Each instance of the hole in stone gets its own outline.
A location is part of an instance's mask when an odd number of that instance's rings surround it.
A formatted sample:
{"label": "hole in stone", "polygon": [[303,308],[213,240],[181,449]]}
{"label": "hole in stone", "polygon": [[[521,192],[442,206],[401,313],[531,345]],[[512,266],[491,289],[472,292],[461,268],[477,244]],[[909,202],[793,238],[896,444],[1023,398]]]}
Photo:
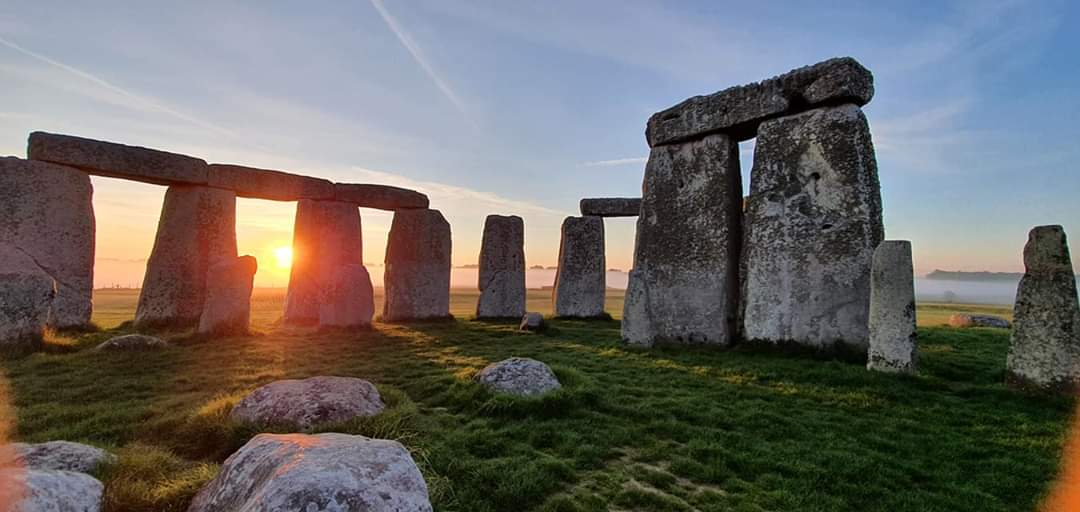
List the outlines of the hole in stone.
{"label": "hole in stone", "polygon": [[810,174],[810,178],[815,181],[822,179],[820,173],[816,172],[814,172]]}
{"label": "hole in stone", "polygon": [[831,229],[833,226],[832,224],[826,223],[821,226],[821,230],[824,231]]}

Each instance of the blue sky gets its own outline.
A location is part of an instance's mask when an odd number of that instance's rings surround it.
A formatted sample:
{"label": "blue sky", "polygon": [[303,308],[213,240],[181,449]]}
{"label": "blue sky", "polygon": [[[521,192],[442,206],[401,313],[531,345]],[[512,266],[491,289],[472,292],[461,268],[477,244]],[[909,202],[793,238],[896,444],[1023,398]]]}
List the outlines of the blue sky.
{"label": "blue sky", "polygon": [[[526,218],[528,264],[555,265],[561,218],[575,213],[581,196],[638,196],[647,148],[642,131],[649,115],[689,97],[767,77],[834,56],[852,55],[874,72],[877,93],[866,109],[877,148],[888,238],[913,240],[919,273],[935,268],[1020,271],[1020,252],[1030,226],[1057,222],[1080,241],[1080,131],[1078,6],[1075,2],[846,3],[712,2],[560,1],[144,2],[71,2],[4,0],[0,16],[0,154],[24,155],[26,135],[33,130],[63,132],[187,153],[213,161],[272,167],[347,181],[392,183],[424,190],[453,223],[456,265],[475,262],[485,213],[516,213]],[[138,260],[148,253],[163,191],[156,187],[95,178],[101,260]],[[241,200],[239,215],[241,247],[290,239],[291,204]],[[628,268],[633,244],[633,221],[608,221],[608,266]],[[380,262],[389,215],[364,210],[365,260]],[[743,144],[744,173],[748,172],[753,142]]]}

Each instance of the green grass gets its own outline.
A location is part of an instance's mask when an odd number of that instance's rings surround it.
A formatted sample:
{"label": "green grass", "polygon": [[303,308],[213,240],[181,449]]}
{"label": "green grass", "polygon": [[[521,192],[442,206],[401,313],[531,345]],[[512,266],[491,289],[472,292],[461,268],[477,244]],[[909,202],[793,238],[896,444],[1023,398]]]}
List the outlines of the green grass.
{"label": "green grass", "polygon": [[[252,302],[258,336],[202,341],[174,333],[179,346],[155,353],[99,353],[85,349],[124,330],[114,328],[134,312],[134,294],[110,290],[96,296],[95,322],[113,331],[66,336],[63,349],[2,361],[17,419],[14,437],[33,442],[66,438],[113,449],[120,460],[99,474],[106,483],[106,510],[180,510],[227,456],[261,429],[228,421],[228,409],[248,391],[271,380],[322,375],[359,376],[378,384],[389,410],[376,418],[319,428],[399,440],[411,450],[429,484],[437,511],[772,510],[1006,511],[1032,509],[1054,479],[1073,404],[1068,398],[1025,395],[1003,387],[1007,330],[920,327],[922,374],[913,378],[870,373],[858,364],[806,359],[752,349],[714,350],[695,348],[628,349],[619,343],[618,321],[553,321],[545,334],[517,333],[515,324],[468,320],[476,294],[454,293],[455,323],[377,326],[373,331],[349,334],[270,328],[280,311],[281,292],[260,291]],[[532,357],[551,364],[565,388],[542,398],[516,399],[491,395],[469,380],[483,365],[512,356]],[[530,309],[550,311],[545,294],[530,294]]]}

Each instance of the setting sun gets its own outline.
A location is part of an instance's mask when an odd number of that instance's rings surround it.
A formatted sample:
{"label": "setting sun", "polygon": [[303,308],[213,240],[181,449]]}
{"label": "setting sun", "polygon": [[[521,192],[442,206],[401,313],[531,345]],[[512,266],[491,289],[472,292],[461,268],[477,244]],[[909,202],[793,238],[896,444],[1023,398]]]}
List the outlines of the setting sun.
{"label": "setting sun", "polygon": [[279,268],[286,269],[291,267],[293,253],[291,247],[285,246],[274,249],[274,253],[276,265]]}

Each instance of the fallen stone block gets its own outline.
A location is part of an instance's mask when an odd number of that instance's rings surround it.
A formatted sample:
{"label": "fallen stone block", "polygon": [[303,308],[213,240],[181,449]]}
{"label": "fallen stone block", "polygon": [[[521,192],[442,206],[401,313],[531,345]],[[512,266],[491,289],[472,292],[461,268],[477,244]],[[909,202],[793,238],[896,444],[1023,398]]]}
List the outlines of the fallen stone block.
{"label": "fallen stone block", "polygon": [[363,265],[355,263],[340,266],[323,288],[319,310],[319,326],[326,328],[361,328],[370,326],[374,315],[374,291],[369,273]]}
{"label": "fallen stone block", "polygon": [[216,477],[200,490],[188,508],[188,512],[280,511],[373,511],[432,512],[425,481],[408,450],[397,442],[336,433],[325,433],[316,435],[292,434],[259,434],[227,459]]}
{"label": "fallen stone block", "polygon": [[5,485],[0,490],[1,511],[10,512],[100,512],[104,488],[103,484],[94,477],[81,472],[14,468],[0,469],[0,481]]}
{"label": "fallen stone block", "polygon": [[34,132],[30,134],[27,153],[29,159],[50,162],[74,167],[91,174],[137,181],[161,185],[206,185],[208,181],[208,164],[203,160],[183,155],[146,148],[65,135],[42,132]]}
{"label": "fallen stone block", "polygon": [[254,168],[236,165],[212,164],[208,166],[208,186],[235,191],[238,197],[283,201],[298,201],[304,199],[333,200],[335,193],[334,184],[328,180],[293,174],[280,171]]}
{"label": "fallen stone block", "polygon": [[168,326],[182,327],[197,326],[205,305],[208,272],[211,265],[217,261],[235,259],[237,255],[235,224],[235,193],[211,187],[177,185],[169,187],[166,193],[153,248],[149,257],[135,316],[135,325],[141,327]]}
{"label": "fallen stone block", "polygon": [[320,376],[299,380],[290,379],[276,381],[257,388],[238,403],[231,411],[230,418],[238,421],[270,425],[288,425],[305,430],[319,424],[347,421],[355,418],[375,416],[383,411],[385,406],[376,387],[368,381],[352,377]]}
{"label": "fallen stone block", "polygon": [[873,252],[883,238],[881,195],[873,146],[866,118],[856,105],[842,105],[775,119],[762,124],[756,144],[749,196],[744,218],[742,318],[743,339],[864,357],[868,348],[870,280]]}
{"label": "fallen stone block", "polygon": [[[0,217],[0,243],[10,244],[25,253],[46,273],[56,281],[57,288],[48,325],[58,328],[82,327],[90,323],[92,311],[92,298],[95,244],[95,219],[92,201],[93,190],[88,174],[73,168],[44,162],[8,157],[0,159],[0,204],[4,210]],[[4,261],[0,261],[0,272],[7,266]]]}
{"label": "fallen stone block", "polygon": [[489,215],[486,219],[482,238],[478,270],[480,295],[478,300],[476,317],[481,318],[519,318],[524,314],[526,294],[525,283],[524,228],[523,218],[516,216]]}
{"label": "fallen stone block", "polygon": [[742,190],[737,141],[723,135],[710,135],[701,140],[653,148],[645,172],[641,213],[638,219],[633,268],[630,272],[622,323],[622,338],[631,345],[651,346],[656,343],[730,344],[735,330],[741,226],[741,198]]}
{"label": "fallen stone block", "polygon": [[450,225],[438,210],[419,209],[415,210],[400,210],[395,213],[388,239],[385,260],[385,299],[382,320],[389,322],[443,319],[451,318],[449,310],[451,259],[451,234]]}
{"label": "fallen stone block", "polygon": [[222,259],[210,266],[208,271],[206,297],[197,332],[205,335],[224,336],[248,334],[250,325],[250,308],[254,277],[257,271],[257,260],[251,256],[242,256],[238,258]]}
{"label": "fallen stone block", "polygon": [[708,134],[723,133],[738,141],[754,138],[759,125],[763,122],[777,117],[796,114],[816,107],[849,103],[861,106],[869,102],[874,94],[873,75],[853,58],[843,57],[828,60],[755,83],[732,87],[710,95],[692,97],[679,104],[650,116],[646,131],[646,138],[650,147],[696,139]]}
{"label": "fallen stone block", "polygon": [[913,267],[910,241],[886,241],[881,243],[874,252],[871,279],[871,294],[869,320],[869,347],[867,369],[896,373],[916,373],[918,363]]}
{"label": "fallen stone block", "polygon": [[1014,308],[1014,319],[1006,367],[1007,382],[1014,387],[1074,393],[1080,384],[1080,307],[1070,253],[1064,229],[1058,225],[1034,227],[1030,232],[1023,254],[1025,272],[1019,283]]}
{"label": "fallen stone block", "polygon": [[429,199],[425,194],[407,189],[385,185],[365,184],[348,184],[336,183],[335,188],[335,200],[351,203],[359,207],[371,208],[394,211],[402,209],[425,209],[429,207]]}
{"label": "fallen stone block", "polygon": [[586,217],[567,217],[562,224],[558,266],[553,291],[554,312],[557,317],[594,318],[604,316],[604,303],[606,290],[604,226],[603,219],[599,217],[584,216]]}
{"label": "fallen stone block", "polygon": [[580,211],[583,216],[612,217],[638,217],[641,207],[641,198],[585,198],[580,201]]}
{"label": "fallen stone block", "polygon": [[289,325],[314,325],[319,322],[321,301],[324,291],[331,283],[333,276],[343,265],[362,264],[363,258],[362,222],[357,205],[338,201],[302,200],[297,205],[293,237],[293,250],[292,264],[284,311],[284,322]]}

